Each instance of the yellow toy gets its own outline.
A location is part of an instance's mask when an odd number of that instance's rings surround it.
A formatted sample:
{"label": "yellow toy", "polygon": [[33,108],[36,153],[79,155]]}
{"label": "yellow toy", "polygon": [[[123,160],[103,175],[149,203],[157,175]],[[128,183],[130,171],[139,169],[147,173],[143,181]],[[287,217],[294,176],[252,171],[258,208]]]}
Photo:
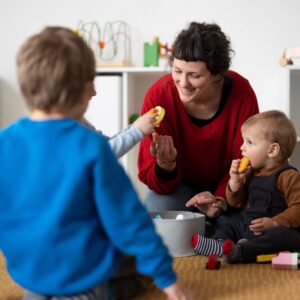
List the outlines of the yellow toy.
{"label": "yellow toy", "polygon": [[155,120],[154,125],[159,125],[159,124],[162,120],[164,117],[165,113],[165,109],[160,106],[156,106],[156,107],[151,109],[146,113],[151,114],[159,113],[158,114],[157,118],[156,116],[156,122]]}
{"label": "yellow toy", "polygon": [[278,254],[265,254],[261,255],[257,255],[256,258],[256,262],[259,263],[271,263],[273,258],[276,257],[277,257]]}

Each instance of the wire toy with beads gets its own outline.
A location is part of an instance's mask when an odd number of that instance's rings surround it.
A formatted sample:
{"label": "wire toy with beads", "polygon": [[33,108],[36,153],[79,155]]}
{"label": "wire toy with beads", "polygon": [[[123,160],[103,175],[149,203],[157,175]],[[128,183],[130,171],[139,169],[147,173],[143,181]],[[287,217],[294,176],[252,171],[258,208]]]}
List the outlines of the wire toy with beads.
{"label": "wire toy with beads", "polygon": [[94,51],[98,66],[129,66],[131,63],[130,51],[131,52],[130,46],[131,38],[130,29],[127,23],[123,21],[119,21],[106,22],[102,31],[99,25],[96,21],[88,22],[79,21],[77,29],[73,30],[84,39],[87,43]]}

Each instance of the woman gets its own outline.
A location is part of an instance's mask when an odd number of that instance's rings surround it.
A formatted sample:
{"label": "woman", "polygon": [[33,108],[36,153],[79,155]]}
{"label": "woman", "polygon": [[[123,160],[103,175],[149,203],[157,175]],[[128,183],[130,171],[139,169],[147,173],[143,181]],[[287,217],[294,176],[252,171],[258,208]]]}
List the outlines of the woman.
{"label": "woman", "polygon": [[225,188],[229,178],[228,174],[232,159],[239,157],[242,140],[240,132],[240,127],[247,118],[258,112],[258,103],[254,92],[248,81],[237,73],[229,70],[231,60],[230,55],[231,51],[230,42],[217,24],[200,23],[192,22],[187,29],[180,32],[174,43],[171,58],[172,73],[161,78],[147,91],[142,108],[142,113],[146,112],[151,108],[159,105],[165,108],[166,115],[153,137],[147,137],[141,142],[138,159],[139,179],[150,188],[145,197],[145,204],[149,211],[174,210],[191,210],[195,207],[211,217],[218,215],[225,198]]}

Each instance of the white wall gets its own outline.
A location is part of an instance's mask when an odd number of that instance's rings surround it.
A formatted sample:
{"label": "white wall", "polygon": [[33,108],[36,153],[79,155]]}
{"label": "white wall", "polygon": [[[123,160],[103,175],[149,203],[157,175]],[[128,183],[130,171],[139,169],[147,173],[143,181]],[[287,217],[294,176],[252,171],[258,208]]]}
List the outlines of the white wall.
{"label": "white wall", "polygon": [[19,91],[16,79],[15,58],[19,47],[28,36],[41,30],[46,25],[61,25],[71,27],[76,27],[79,20],[90,21],[96,20],[100,25],[104,25],[106,21],[123,20],[130,24],[132,36],[132,61],[137,66],[141,66],[143,62],[143,42],[152,40],[153,36],[159,36],[162,42],[171,43],[179,31],[191,21],[205,21],[218,23],[231,38],[233,47],[236,52],[233,62],[232,68],[248,78],[258,97],[261,110],[276,108],[285,110],[286,106],[285,83],[283,79],[284,69],[278,65],[278,61],[286,47],[295,46],[300,46],[300,20],[299,16],[300,4],[299,0],[209,0],[175,0],[171,1],[157,0],[118,0],[112,1],[90,0],[53,0],[49,1],[31,0],[22,1],[18,0],[1,0],[0,5],[0,21],[1,35],[0,58],[0,125],[4,125],[22,115],[25,111]]}

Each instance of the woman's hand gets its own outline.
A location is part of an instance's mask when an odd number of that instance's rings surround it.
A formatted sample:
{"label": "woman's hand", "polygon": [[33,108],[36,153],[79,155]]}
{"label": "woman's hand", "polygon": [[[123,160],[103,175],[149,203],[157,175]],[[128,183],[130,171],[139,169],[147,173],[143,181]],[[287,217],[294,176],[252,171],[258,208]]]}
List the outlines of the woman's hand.
{"label": "woman's hand", "polygon": [[177,152],[176,148],[174,146],[173,141],[171,136],[163,135],[158,135],[155,131],[152,135],[153,140],[151,144],[150,149],[151,154],[157,158],[157,164],[163,169],[170,171],[174,170],[176,166],[176,162]]}
{"label": "woman's hand", "polygon": [[202,212],[209,217],[214,217],[218,216],[221,212],[221,208],[220,210],[219,205],[217,198],[214,195],[207,191],[199,193],[192,198],[186,202],[186,206],[189,207],[193,206],[200,210]]}

